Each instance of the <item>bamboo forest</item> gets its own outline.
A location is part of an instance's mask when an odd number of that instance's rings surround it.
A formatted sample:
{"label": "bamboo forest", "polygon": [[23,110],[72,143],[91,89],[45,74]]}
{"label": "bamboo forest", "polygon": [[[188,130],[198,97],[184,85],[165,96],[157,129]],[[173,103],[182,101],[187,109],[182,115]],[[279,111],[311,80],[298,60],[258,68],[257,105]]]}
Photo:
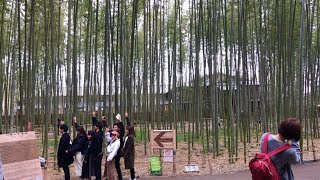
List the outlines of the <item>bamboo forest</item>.
{"label": "bamboo forest", "polygon": [[[129,116],[136,126],[136,141],[142,145],[144,154],[149,154],[149,133],[151,129],[167,130],[175,129],[177,133],[177,154],[180,146],[184,143],[189,162],[195,145],[200,145],[202,154],[209,154],[213,159],[227,153],[226,163],[238,162],[240,155],[243,165],[249,161],[250,143],[258,143],[263,132],[277,133],[279,122],[289,117],[297,118],[302,126],[302,136],[300,143],[303,158],[305,152],[313,153],[313,160],[319,159],[316,154],[319,148],[314,144],[320,135],[319,129],[320,105],[320,0],[121,0],[0,0],[0,96],[2,120],[0,126],[0,131],[5,134],[28,131],[28,124],[32,124],[30,128],[40,134],[40,154],[47,159],[56,155],[47,149],[53,146],[56,153],[59,140],[57,122],[58,117],[72,127],[72,117],[76,116],[79,122],[87,128],[91,128],[91,111],[97,111],[99,119],[105,115],[110,125],[114,124],[116,114],[128,112]],[[71,135],[75,136],[75,130],[71,128]]]}

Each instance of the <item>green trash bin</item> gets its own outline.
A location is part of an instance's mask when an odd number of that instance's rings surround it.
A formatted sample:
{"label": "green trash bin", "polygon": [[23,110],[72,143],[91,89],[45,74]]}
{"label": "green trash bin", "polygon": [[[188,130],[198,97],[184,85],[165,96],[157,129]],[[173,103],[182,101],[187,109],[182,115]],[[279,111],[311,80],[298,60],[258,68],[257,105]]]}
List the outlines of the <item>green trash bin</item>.
{"label": "green trash bin", "polygon": [[155,157],[151,157],[150,160],[150,174],[153,175],[162,175],[162,169],[161,158],[158,156],[153,156]]}

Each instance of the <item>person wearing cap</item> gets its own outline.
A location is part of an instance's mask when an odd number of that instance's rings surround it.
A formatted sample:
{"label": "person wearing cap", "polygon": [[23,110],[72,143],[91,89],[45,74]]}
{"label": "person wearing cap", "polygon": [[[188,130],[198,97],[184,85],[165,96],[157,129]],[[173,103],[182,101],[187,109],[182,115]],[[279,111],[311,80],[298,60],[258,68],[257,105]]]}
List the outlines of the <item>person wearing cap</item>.
{"label": "person wearing cap", "polygon": [[107,170],[106,175],[107,173],[107,179],[110,180],[116,180],[115,171],[116,170],[115,165],[115,158],[117,155],[120,148],[120,140],[118,139],[119,135],[120,134],[116,131],[112,131],[111,135],[112,141],[107,147],[106,155],[107,155],[106,161],[107,165]]}
{"label": "person wearing cap", "polygon": [[65,180],[70,180],[70,174],[69,165],[73,163],[73,157],[66,152],[70,147],[71,146],[70,142],[70,136],[67,132],[68,130],[68,126],[64,124],[63,123],[60,127],[60,130],[61,136],[59,144],[57,157],[58,163],[59,168],[63,168],[63,169],[65,176]]}

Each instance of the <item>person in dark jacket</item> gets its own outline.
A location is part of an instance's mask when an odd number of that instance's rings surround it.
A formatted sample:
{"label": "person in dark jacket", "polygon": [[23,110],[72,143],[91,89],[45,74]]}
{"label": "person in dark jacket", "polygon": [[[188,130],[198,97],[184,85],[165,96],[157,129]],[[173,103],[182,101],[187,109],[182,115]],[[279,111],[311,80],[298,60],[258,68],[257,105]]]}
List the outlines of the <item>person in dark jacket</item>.
{"label": "person in dark jacket", "polygon": [[122,154],[124,158],[125,168],[126,169],[130,169],[130,175],[131,179],[129,180],[136,180],[135,178],[134,161],[135,155],[134,138],[135,134],[134,132],[134,128],[132,125],[128,125],[126,129],[127,133],[124,144]]}
{"label": "person in dark jacket", "polygon": [[93,175],[94,177],[94,172],[93,161],[92,154],[89,154],[89,149],[91,145],[92,141],[92,137],[94,134],[94,132],[92,131],[88,131],[87,135],[88,139],[86,144],[86,148],[84,152],[84,159],[82,169],[82,173],[81,178],[88,178],[90,179]]}
{"label": "person in dark jacket", "polygon": [[102,149],[103,137],[103,133],[102,128],[103,130],[103,126],[102,122],[99,121],[94,125],[95,133],[92,138],[92,142],[90,147],[89,149],[89,153],[93,155],[93,159],[95,172],[96,180],[101,180],[101,163],[103,154]]}
{"label": "person in dark jacket", "polygon": [[60,126],[60,130],[61,136],[59,144],[57,157],[58,163],[59,168],[63,168],[63,169],[65,176],[65,180],[70,180],[70,176],[69,165],[72,164],[73,160],[73,157],[67,153],[65,152],[69,149],[70,145],[70,135],[66,132],[68,131],[68,127],[64,124]]}
{"label": "person in dark jacket", "polygon": [[118,151],[116,156],[115,157],[115,167],[117,172],[118,178],[118,180],[122,180],[121,163],[120,165],[121,154],[120,154],[122,150],[123,144],[124,131],[124,127],[123,123],[121,119],[121,115],[117,113],[116,118],[118,122],[113,125],[113,130],[119,132],[120,147]]}
{"label": "person in dark jacket", "polygon": [[68,150],[68,154],[74,156],[75,173],[77,177],[80,177],[82,172],[83,160],[83,155],[86,147],[87,137],[85,131],[82,126],[77,126],[76,130],[77,132],[77,136],[74,140],[71,147]]}
{"label": "person in dark jacket", "polygon": [[[57,128],[60,129],[61,121],[61,120],[58,116],[57,123]],[[58,134],[59,136],[59,132],[58,130]]]}
{"label": "person in dark jacket", "polygon": [[98,112],[94,111],[92,113],[92,128],[94,131],[94,126],[97,122],[97,113]]}
{"label": "person in dark jacket", "polygon": [[[122,180],[121,163],[120,165],[121,155],[122,149],[124,142],[123,138],[125,133],[125,128],[121,118],[121,115],[117,113],[116,118],[118,122],[113,125],[113,130],[119,132],[120,147],[118,151],[116,156],[115,157],[115,165],[118,177],[118,180]],[[126,111],[125,116],[128,125],[132,125],[131,124],[128,117],[128,113]]]}

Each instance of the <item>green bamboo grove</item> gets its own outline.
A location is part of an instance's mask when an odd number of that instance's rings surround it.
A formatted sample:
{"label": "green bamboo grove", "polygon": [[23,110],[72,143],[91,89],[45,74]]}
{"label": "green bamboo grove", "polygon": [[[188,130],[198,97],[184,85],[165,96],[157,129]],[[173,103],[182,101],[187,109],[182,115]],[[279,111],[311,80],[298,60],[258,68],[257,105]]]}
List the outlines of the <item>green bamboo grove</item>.
{"label": "green bamboo grove", "polygon": [[[319,137],[318,108],[320,94],[320,0],[242,0],[112,0],[108,1],[90,0],[0,0],[0,96],[2,120],[0,126],[0,131],[7,133],[26,131],[30,120],[33,129],[43,133],[43,155],[48,158],[48,132],[53,132],[57,147],[57,132],[56,121],[58,117],[70,125],[72,116],[77,116],[80,122],[89,128],[91,111],[98,110],[99,116],[106,115],[111,125],[117,112],[123,114],[127,111],[141,133],[140,139],[144,142],[146,154],[149,129],[176,129],[178,134],[183,134],[183,141],[187,143],[190,156],[192,146],[198,143],[202,144],[203,152],[209,152],[218,157],[221,148],[226,148],[229,155],[230,162],[234,162],[242,152],[246,158],[247,148],[246,144],[253,141],[257,142],[262,132],[275,132],[280,121],[288,117],[297,117],[303,125],[303,136],[300,145],[307,144],[306,149],[312,151],[314,139]],[[241,145],[245,150],[239,151]]]}

